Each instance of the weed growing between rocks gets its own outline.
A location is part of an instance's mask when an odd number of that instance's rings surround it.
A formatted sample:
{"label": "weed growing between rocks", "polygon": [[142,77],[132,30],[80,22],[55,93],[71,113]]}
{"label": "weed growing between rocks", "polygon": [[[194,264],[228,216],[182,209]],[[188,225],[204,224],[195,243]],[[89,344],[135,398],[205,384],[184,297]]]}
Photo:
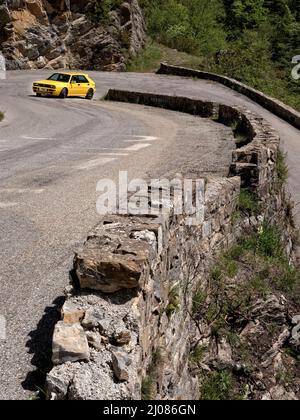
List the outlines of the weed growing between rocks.
{"label": "weed growing between rocks", "polygon": [[152,360],[147,372],[147,375],[143,378],[142,383],[142,400],[154,400],[157,393],[157,380],[159,375],[161,363],[162,363],[162,357],[160,349],[155,350],[152,355]]}
{"label": "weed growing between rocks", "polygon": [[243,400],[246,391],[245,386],[241,386],[238,382],[235,376],[228,370],[224,370],[222,371],[214,371],[209,373],[206,379],[203,384],[202,389],[202,400]]}
{"label": "weed growing between rocks", "polygon": [[166,313],[169,319],[176,311],[178,311],[180,306],[179,303],[179,288],[177,285],[170,290],[169,297],[169,303],[166,309]]}
{"label": "weed growing between rocks", "polygon": [[[256,232],[245,236],[234,246],[221,256],[211,272],[208,284],[208,290],[204,293],[201,289],[194,294],[193,316],[198,324],[198,330],[203,332],[192,352],[190,358],[191,367],[198,373],[202,399],[220,400],[225,399],[299,399],[300,382],[299,345],[291,342],[291,318],[300,313],[299,272],[290,262],[285,253],[280,230],[269,223],[264,223]],[[246,197],[245,202],[249,208],[251,201]]]}
{"label": "weed growing between rocks", "polygon": [[253,216],[258,216],[262,208],[262,206],[256,195],[253,192],[246,188],[241,188],[237,208],[234,213],[233,211],[232,218],[232,222],[234,223],[239,220],[244,216],[250,216],[255,215]]}

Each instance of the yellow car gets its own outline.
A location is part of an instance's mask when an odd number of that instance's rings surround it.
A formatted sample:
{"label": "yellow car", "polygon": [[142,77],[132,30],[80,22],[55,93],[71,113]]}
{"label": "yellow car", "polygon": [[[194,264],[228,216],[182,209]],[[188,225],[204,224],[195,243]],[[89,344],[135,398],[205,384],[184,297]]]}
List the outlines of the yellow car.
{"label": "yellow car", "polygon": [[73,97],[77,97],[81,96],[87,99],[91,100],[96,92],[96,86],[94,81],[87,74],[81,73],[75,73],[55,73],[47,79],[39,81],[33,83],[33,92],[39,97],[44,95],[47,96],[51,96],[63,98],[67,98],[69,96]]}

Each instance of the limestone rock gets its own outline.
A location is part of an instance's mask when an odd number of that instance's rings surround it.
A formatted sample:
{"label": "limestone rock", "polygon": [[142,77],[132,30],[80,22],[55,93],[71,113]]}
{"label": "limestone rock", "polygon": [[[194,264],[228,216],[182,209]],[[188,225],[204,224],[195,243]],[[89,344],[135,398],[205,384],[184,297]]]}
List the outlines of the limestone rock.
{"label": "limestone rock", "polygon": [[82,360],[89,360],[90,354],[87,338],[85,334],[83,329],[80,324],[73,324],[69,325],[61,321],[56,324],[54,333],[53,338],[53,351],[52,360],[54,365],[62,364],[68,362],[74,362]]}
{"label": "limestone rock", "polygon": [[64,323],[69,324],[73,324],[80,323],[83,318],[84,318],[85,312],[83,309],[79,309],[75,304],[69,301],[66,301],[62,309],[62,318]]}
{"label": "limestone rock", "polygon": [[102,342],[106,336],[106,338],[116,341],[117,344],[122,345],[128,344],[131,340],[131,336],[130,331],[127,330],[125,324],[122,320],[117,320],[114,314],[108,311],[103,308],[98,308],[90,308],[86,311],[84,319],[82,321],[82,325],[85,330],[98,330],[103,337]]}
{"label": "limestone rock", "polygon": [[121,257],[111,257],[98,259],[97,255],[79,255],[77,259],[76,270],[80,283],[81,288],[84,289],[98,290],[107,293],[113,293],[124,288],[130,289],[138,287],[144,264],[143,260],[137,260]]}
{"label": "limestone rock", "polygon": [[103,346],[100,334],[94,332],[88,331],[87,330],[86,334],[88,342],[93,348],[99,351],[101,350]]}
{"label": "limestone rock", "polygon": [[48,372],[46,379],[47,395],[48,399],[58,400],[62,400],[66,399],[68,392],[69,385],[73,378],[75,373],[78,368],[75,364],[69,362],[63,365],[55,366],[49,374]]}
{"label": "limestone rock", "polygon": [[138,240],[142,240],[148,242],[155,250],[156,248],[156,244],[157,242],[155,233],[147,230],[143,231],[133,232],[133,237]]}
{"label": "limestone rock", "polygon": [[294,328],[292,330],[290,342],[292,346],[300,348],[300,315],[293,317],[292,322],[292,323],[294,326]]}
{"label": "limestone rock", "polygon": [[127,345],[130,343],[131,339],[131,334],[129,330],[124,329],[116,332],[114,336],[115,339],[117,344],[120,345]]}
{"label": "limestone rock", "polygon": [[251,317],[268,321],[276,322],[283,325],[286,321],[286,302],[281,301],[278,297],[274,295],[270,295],[266,300],[260,299],[250,308]]}
{"label": "limestone rock", "polygon": [[262,398],[262,400],[278,400],[276,401],[283,400],[297,400],[297,398],[294,392],[287,392],[283,386],[276,386],[272,388],[271,389],[271,390],[265,394],[264,395]]}
{"label": "limestone rock", "polygon": [[82,250],[78,251],[75,256],[74,266],[82,289],[86,289],[97,290],[106,293],[113,293],[122,289],[133,289],[141,286],[142,275],[147,268],[148,258],[153,249],[149,243],[145,241],[138,241],[132,238],[131,233],[132,226],[130,224],[121,230],[117,224],[103,224],[97,232],[91,234],[84,246]]}
{"label": "limestone rock", "polygon": [[221,339],[218,344],[218,362],[225,366],[232,366],[234,362],[233,361],[232,354],[232,350],[230,346],[226,341],[225,339]]}
{"label": "limestone rock", "polygon": [[129,365],[130,367],[131,361],[127,353],[119,351],[116,351],[112,353],[112,359],[113,369],[116,376],[119,381],[128,381],[129,377],[128,369]]}
{"label": "limestone rock", "polygon": [[[70,2],[65,1],[27,0],[16,0],[5,2],[0,0],[0,48],[7,60],[8,69],[47,68],[57,68],[58,64],[63,66],[77,68],[92,68],[98,70],[124,70],[126,66],[125,62],[127,55],[134,55],[145,45],[145,25],[142,13],[137,0],[129,0],[115,8],[106,21],[101,23],[91,18],[91,0],[83,1],[79,0]],[[123,54],[125,49],[130,54]]]}
{"label": "limestone rock", "polygon": [[[98,328],[101,322],[101,321],[105,320],[106,316],[106,314],[104,310],[100,310],[91,308],[86,311],[85,316],[82,322],[82,326],[86,329],[89,329]],[[112,322],[109,318],[108,323]]]}

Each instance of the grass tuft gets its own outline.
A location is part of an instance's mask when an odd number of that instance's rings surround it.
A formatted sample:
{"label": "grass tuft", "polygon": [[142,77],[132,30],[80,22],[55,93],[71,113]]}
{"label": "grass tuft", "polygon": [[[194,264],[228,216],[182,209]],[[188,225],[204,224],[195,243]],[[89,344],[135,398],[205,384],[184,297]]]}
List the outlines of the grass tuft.
{"label": "grass tuft", "polygon": [[201,400],[211,400],[215,401],[226,400],[242,400],[243,398],[242,388],[237,382],[232,373],[226,370],[221,371],[216,371],[209,373],[207,377],[202,386],[202,391]]}
{"label": "grass tuft", "polygon": [[142,395],[142,400],[151,400],[155,399],[156,395],[156,386],[157,378],[162,362],[162,357],[160,349],[155,350],[152,355],[152,360],[147,372],[147,374],[144,379],[143,377],[142,383],[142,387],[141,391]]}
{"label": "grass tuft", "polygon": [[247,189],[241,189],[239,197],[238,211],[243,212],[241,213],[256,214],[258,213],[260,209],[260,205],[257,198],[255,194]]}

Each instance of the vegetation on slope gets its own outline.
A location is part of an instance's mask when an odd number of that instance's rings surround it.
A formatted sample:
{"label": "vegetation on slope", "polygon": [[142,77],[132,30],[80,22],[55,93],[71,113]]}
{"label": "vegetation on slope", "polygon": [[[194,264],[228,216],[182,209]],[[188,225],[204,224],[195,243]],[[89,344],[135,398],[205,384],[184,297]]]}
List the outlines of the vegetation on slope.
{"label": "vegetation on slope", "polygon": [[[299,348],[293,347],[288,339],[280,341],[284,333],[289,315],[299,312],[300,283],[299,272],[288,261],[282,243],[280,230],[269,223],[264,223],[258,232],[244,236],[239,243],[222,255],[211,273],[207,290],[198,290],[194,297],[194,317],[205,332],[204,324],[211,328],[213,338],[209,343],[203,339],[192,351],[190,360],[193,371],[198,374],[201,391],[201,399],[210,400],[246,399],[251,400],[261,399],[275,385],[279,390],[283,385],[286,390],[299,396],[299,379],[300,365]],[[215,359],[215,343],[226,352],[226,358]],[[270,356],[270,363],[266,362]]]}
{"label": "vegetation on slope", "polygon": [[175,52],[171,54],[165,47],[189,54],[191,58],[185,57],[188,66],[230,76],[278,98],[300,110],[300,84],[291,77],[291,72],[293,67],[292,58],[300,53],[300,4],[298,0],[150,0],[139,0],[145,12],[148,29],[148,34],[156,43],[149,43],[142,55],[134,60],[129,66],[130,70],[142,70],[144,61],[144,70],[150,70],[159,62],[159,57],[166,58],[170,63],[175,64],[182,61],[182,55]]}

